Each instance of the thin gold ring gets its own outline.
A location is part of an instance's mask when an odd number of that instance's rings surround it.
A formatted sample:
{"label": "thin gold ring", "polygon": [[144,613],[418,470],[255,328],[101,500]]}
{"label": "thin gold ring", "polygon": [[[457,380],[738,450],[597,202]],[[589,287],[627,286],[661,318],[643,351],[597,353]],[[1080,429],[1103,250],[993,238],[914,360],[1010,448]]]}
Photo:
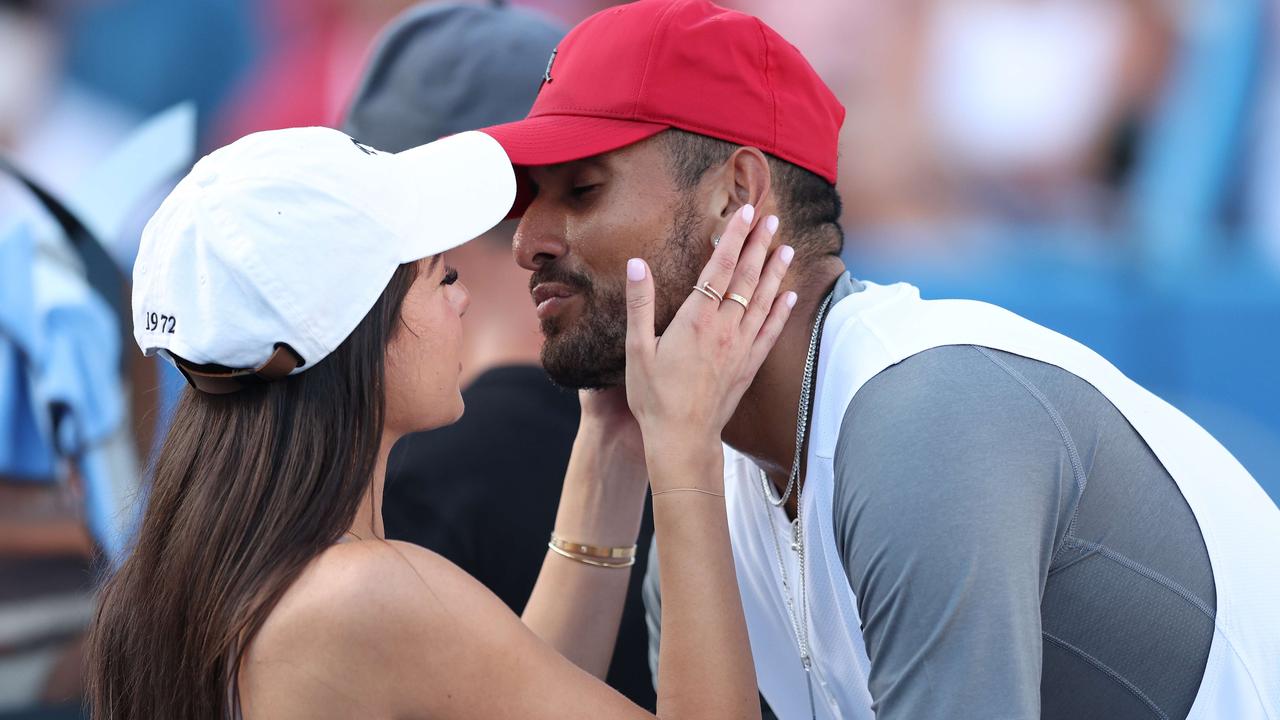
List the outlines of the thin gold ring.
{"label": "thin gold ring", "polygon": [[719,304],[724,301],[724,297],[711,286],[709,282],[705,282],[700,285],[694,287],[693,289],[701,293]]}
{"label": "thin gold ring", "polygon": [[749,305],[750,299],[739,294],[735,293],[728,293],[726,296],[726,300],[734,302],[742,306],[744,311],[749,309]]}

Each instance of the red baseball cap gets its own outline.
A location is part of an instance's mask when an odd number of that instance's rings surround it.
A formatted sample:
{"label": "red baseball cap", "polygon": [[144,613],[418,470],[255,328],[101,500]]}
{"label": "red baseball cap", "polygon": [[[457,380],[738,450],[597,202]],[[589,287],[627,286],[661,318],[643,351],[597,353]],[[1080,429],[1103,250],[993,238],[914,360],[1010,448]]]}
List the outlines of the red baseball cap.
{"label": "red baseball cap", "polygon": [[[756,17],[722,8],[706,0],[641,0],[598,12],[571,30],[550,57],[540,91],[526,119],[482,130],[496,139],[516,166],[551,165],[589,157],[633,144],[672,127],[755,148],[809,170],[835,184],[837,173],[838,135],[846,110],[798,50]],[[518,201],[513,216],[522,213],[524,204]]]}

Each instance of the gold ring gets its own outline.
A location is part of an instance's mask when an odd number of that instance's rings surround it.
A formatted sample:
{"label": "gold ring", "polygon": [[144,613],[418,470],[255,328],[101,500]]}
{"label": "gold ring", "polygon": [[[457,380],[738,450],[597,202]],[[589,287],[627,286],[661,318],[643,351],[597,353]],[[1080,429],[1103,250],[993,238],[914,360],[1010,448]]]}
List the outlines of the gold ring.
{"label": "gold ring", "polygon": [[743,307],[744,311],[749,309],[749,305],[750,299],[739,294],[735,293],[728,293],[725,299],[737,303]]}
{"label": "gold ring", "polygon": [[698,292],[715,301],[719,304],[723,302],[724,298],[719,292],[712,288],[709,282],[705,282],[700,285],[694,287],[693,289]]}

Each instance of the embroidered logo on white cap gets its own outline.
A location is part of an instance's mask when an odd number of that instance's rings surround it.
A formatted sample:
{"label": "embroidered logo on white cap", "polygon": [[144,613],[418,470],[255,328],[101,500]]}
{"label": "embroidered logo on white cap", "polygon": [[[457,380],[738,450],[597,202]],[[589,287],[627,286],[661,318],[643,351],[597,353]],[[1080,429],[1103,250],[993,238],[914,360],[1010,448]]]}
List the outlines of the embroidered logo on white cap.
{"label": "embroidered logo on white cap", "polygon": [[233,368],[257,368],[273,357],[277,344],[289,345],[301,359],[297,373],[319,362],[341,344],[375,303],[399,265],[444,252],[486,232],[507,216],[517,189],[510,161],[496,141],[481,132],[467,132],[395,154],[379,152],[329,128],[295,128],[252,134],[204,157],[168,196],[146,226],[134,270],[133,309],[135,339],[144,353]]}

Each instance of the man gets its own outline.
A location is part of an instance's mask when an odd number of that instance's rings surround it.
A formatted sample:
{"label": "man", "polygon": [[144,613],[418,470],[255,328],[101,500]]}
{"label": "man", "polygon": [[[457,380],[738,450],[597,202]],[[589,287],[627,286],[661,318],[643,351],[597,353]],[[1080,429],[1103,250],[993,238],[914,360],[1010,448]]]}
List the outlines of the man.
{"label": "man", "polygon": [[739,580],[761,691],[780,718],[1022,718],[1275,717],[1280,711],[1280,514],[1246,471],[1203,430],[1080,345],[992,306],[962,301],[923,302],[909,285],[880,286],[853,280],[840,262],[840,202],[834,186],[842,108],[797,50],[761,22],[699,0],[643,0],[596,14],[571,31],[550,59],[538,98],[526,120],[489,129],[528,178],[513,250],[528,270],[546,341],[542,361],[555,380],[571,387],[609,387],[624,382],[624,265],[631,256],[647,259],[656,279],[655,316],[660,330],[688,295],[726,220],[744,204],[782,218],[777,240],[796,251],[787,285],[801,296],[786,330],[725,430],[727,502]]}
{"label": "man", "polygon": [[[383,510],[388,536],[410,541],[442,554],[482,582],[517,613],[522,611],[535,583],[555,517],[561,486],[578,424],[579,399],[552,384],[537,362],[542,341],[527,294],[529,274],[510,261],[513,222],[447,254],[471,293],[464,372],[466,415],[454,426],[409,436],[396,446],[390,459]],[[345,121],[344,131],[370,145],[393,153],[459,132],[522,117],[532,104],[546,59],[565,31],[536,14],[512,8],[433,3],[408,11],[384,33]],[[656,700],[646,663],[646,636],[640,582],[643,570],[635,569],[607,681],[635,703],[653,709]],[[653,523],[647,515],[642,522],[638,558],[646,556]]]}

